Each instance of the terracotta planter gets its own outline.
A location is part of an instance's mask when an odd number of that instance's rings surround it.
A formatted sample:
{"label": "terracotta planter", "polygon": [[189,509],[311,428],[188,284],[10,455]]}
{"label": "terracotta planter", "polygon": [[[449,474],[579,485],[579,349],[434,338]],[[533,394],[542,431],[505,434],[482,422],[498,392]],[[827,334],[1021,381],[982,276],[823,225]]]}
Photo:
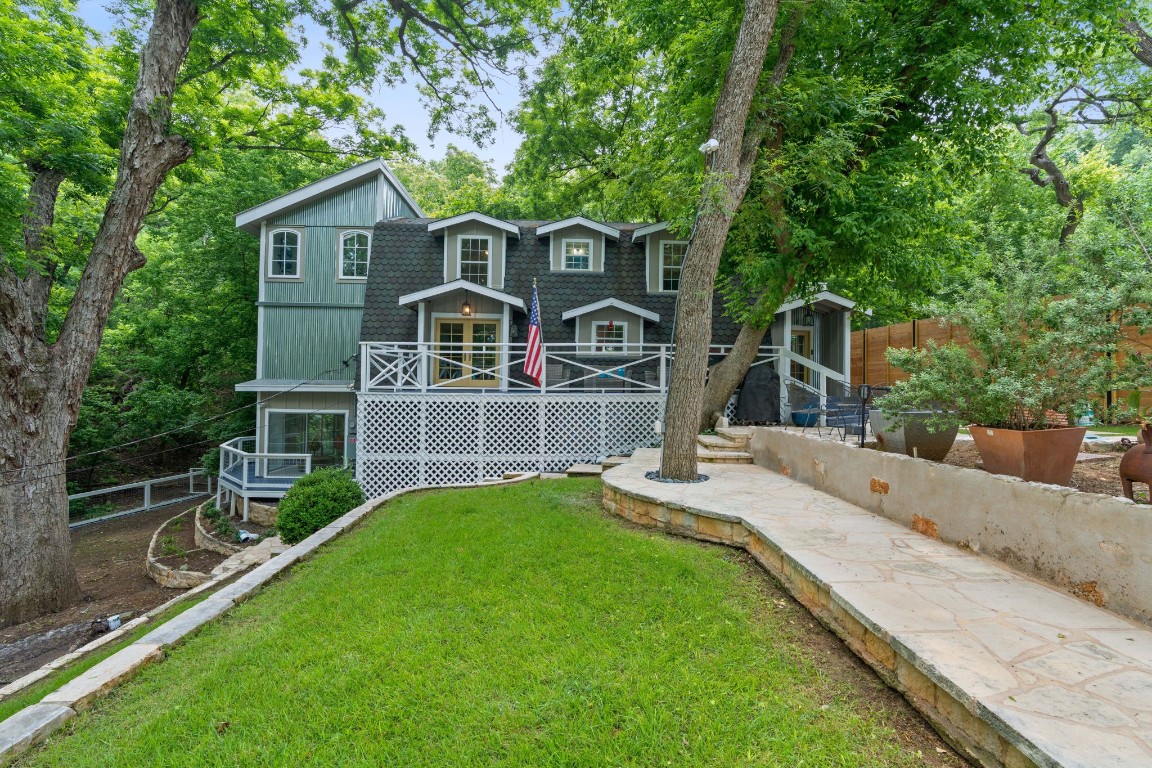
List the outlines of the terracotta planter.
{"label": "terracotta planter", "polygon": [[958,425],[936,432],[929,432],[926,421],[939,414],[934,411],[908,411],[901,414],[904,423],[900,426],[895,426],[896,418],[886,416],[881,409],[869,409],[869,418],[873,430],[882,451],[898,453],[939,462],[944,460],[954,443],[958,430]]}
{"label": "terracotta planter", "polygon": [[991,473],[1015,476],[1029,481],[1068,486],[1087,429],[1082,426],[1040,430],[1017,430],[969,425],[969,430],[981,455],[986,470]]}
{"label": "terracotta planter", "polygon": [[1119,469],[1124,497],[1135,501],[1132,483],[1139,482],[1147,484],[1152,492],[1152,426],[1146,426],[1141,429],[1140,435],[1142,442],[1129,448],[1122,459]]}

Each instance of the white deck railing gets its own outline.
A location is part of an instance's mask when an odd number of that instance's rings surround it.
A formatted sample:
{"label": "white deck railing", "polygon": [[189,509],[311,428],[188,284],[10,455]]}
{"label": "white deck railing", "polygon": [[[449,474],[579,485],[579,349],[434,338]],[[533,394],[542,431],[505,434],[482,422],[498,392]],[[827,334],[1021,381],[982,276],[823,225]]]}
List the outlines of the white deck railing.
{"label": "white deck railing", "polygon": [[[613,344],[611,351],[595,350],[591,344],[551,343],[543,345],[543,374],[538,385],[523,373],[527,344],[438,344],[430,342],[366,342],[361,344],[361,391],[367,393],[449,391],[460,389],[550,393],[587,393],[592,392],[666,394],[674,351],[673,345],[635,344]],[[845,375],[781,347],[765,346],[760,348],[756,364],[774,363],[784,379],[794,381],[784,361],[795,362],[809,370],[809,383],[802,385],[816,394],[827,396],[827,381],[848,381]],[[731,351],[730,345],[712,345],[710,355],[717,359]]]}
{"label": "white deck railing", "polygon": [[278,488],[283,485],[283,481],[297,478],[312,472],[312,454],[256,452],[257,442],[255,435],[233,439],[220,446],[220,476],[221,480],[244,491]]}

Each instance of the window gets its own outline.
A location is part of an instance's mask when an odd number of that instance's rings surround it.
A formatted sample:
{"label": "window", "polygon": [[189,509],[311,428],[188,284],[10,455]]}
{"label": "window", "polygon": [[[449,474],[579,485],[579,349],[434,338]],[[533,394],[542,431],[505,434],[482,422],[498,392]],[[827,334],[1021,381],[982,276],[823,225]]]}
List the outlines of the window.
{"label": "window", "polygon": [[563,270],[591,270],[591,241],[578,239],[570,240],[562,240],[564,258],[563,265]]}
{"label": "window", "polygon": [[660,290],[667,292],[678,291],[683,263],[688,247],[688,242],[678,241],[680,242],[661,242],[660,263]]}
{"label": "window", "polygon": [[[312,458],[312,468],[344,465],[346,436],[346,412],[294,412],[268,409],[267,414],[267,450],[271,453],[310,454]],[[302,473],[302,463],[296,459],[268,459],[265,464],[265,470],[268,475],[297,475]]]}
{"label": "window", "polygon": [[299,277],[300,234],[290,230],[282,230],[271,233],[271,251],[269,265],[269,277]]}
{"label": "window", "polygon": [[497,381],[495,370],[498,366],[499,324],[497,320],[477,319],[454,320],[438,319],[436,323],[435,370],[434,380],[436,384],[459,386],[493,386]]}
{"label": "window", "polygon": [[486,237],[461,237],[459,241],[459,278],[487,286],[489,278],[489,267],[490,239]]}
{"label": "window", "polygon": [[366,278],[368,273],[370,242],[369,234],[362,232],[347,232],[341,238],[341,255],[340,278]]}
{"label": "window", "polygon": [[624,353],[626,349],[625,345],[627,334],[627,324],[611,321],[593,323],[593,352],[604,353]]}

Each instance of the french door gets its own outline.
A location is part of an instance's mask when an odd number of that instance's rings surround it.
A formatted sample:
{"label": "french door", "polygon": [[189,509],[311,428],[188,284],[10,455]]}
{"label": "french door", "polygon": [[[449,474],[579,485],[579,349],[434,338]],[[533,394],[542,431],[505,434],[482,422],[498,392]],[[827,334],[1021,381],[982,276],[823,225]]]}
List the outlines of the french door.
{"label": "french door", "polygon": [[475,319],[437,319],[435,325],[435,359],[433,363],[434,383],[452,386],[487,387],[496,386],[498,379],[495,371],[499,361],[499,320]]}

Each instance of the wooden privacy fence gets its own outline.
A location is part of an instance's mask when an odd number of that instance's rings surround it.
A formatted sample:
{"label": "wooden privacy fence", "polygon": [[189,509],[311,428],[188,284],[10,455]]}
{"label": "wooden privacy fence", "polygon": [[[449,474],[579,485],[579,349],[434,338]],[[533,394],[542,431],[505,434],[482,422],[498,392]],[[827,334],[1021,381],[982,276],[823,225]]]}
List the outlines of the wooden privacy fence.
{"label": "wooden privacy fence", "polygon": [[[851,380],[878,386],[888,385],[907,378],[907,374],[901,370],[887,364],[886,353],[888,348],[901,348],[924,347],[930,339],[940,345],[953,341],[963,345],[967,343],[967,336],[964,329],[936,319],[924,319],[858,331],[851,333]],[[1139,350],[1147,354],[1152,350],[1152,332],[1141,334],[1136,326],[1126,326],[1123,330],[1128,342],[1127,349]],[[1142,395],[1142,407],[1152,408],[1152,390],[1145,390]],[[1113,402],[1123,402],[1126,392],[1116,391],[1112,393]]]}

